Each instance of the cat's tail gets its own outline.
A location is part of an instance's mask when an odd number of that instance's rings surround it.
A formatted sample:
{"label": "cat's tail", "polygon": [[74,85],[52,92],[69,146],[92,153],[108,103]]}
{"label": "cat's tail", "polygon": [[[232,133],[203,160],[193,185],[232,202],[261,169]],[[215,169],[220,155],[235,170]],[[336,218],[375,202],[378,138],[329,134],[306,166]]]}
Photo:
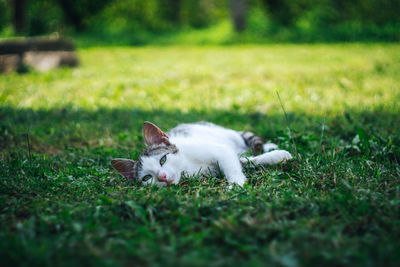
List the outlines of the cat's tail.
{"label": "cat's tail", "polygon": [[265,152],[263,145],[262,139],[258,136],[251,132],[239,132],[246,144],[252,151],[252,152],[254,155],[258,155],[264,152]]}
{"label": "cat's tail", "polygon": [[278,145],[271,143],[263,143],[261,138],[257,136],[251,132],[239,132],[244,140],[246,144],[252,151],[255,156],[247,157],[241,157],[240,160],[243,165],[249,162],[249,161],[255,164],[260,165],[273,165],[283,161],[292,159],[292,155],[288,152],[284,150],[278,150]]}
{"label": "cat's tail", "polygon": [[257,156],[243,157],[240,158],[241,163],[244,164],[248,163],[249,161],[255,164],[260,165],[272,165],[277,164],[283,161],[289,160],[293,158],[291,154],[287,151],[283,150],[273,150],[278,148],[279,147],[275,144],[271,143],[267,143],[262,146],[265,153],[262,154]]}

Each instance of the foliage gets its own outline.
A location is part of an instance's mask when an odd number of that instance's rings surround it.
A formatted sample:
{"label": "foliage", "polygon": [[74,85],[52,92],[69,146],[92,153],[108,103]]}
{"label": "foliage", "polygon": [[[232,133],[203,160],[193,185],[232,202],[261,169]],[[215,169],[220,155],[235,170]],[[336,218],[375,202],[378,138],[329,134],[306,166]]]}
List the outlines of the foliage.
{"label": "foliage", "polygon": [[[400,123],[399,119],[400,83],[400,50],[398,45],[309,45],[205,47],[90,48],[79,50],[82,65],[76,69],[63,69],[45,73],[12,74],[0,76],[0,266],[94,265],[98,266],[155,265],[171,266],[182,265],[265,265],[296,266],[300,265],[397,266],[400,262],[400,178]],[[182,122],[206,120],[239,130],[250,130],[292,152],[296,156],[294,161],[274,167],[244,168],[250,183],[243,188],[228,189],[223,177],[209,177],[200,181],[185,179],[177,186],[162,188],[143,187],[128,183],[113,170],[109,162],[112,157],[136,157],[142,148],[141,124],[147,119],[166,129]],[[278,90],[288,117],[286,121],[276,94]]]}
{"label": "foliage", "polygon": [[59,5],[55,5],[55,0],[37,0],[35,1],[28,1],[28,8],[27,6],[29,16],[27,16],[27,20],[26,31],[29,35],[38,35],[46,33],[50,33],[54,32],[58,30],[64,31],[64,23],[65,18],[61,8]]}
{"label": "foliage", "polygon": [[399,23],[399,16],[397,15],[400,9],[400,2],[396,0],[355,0],[351,1],[339,0],[298,0],[294,1],[288,0],[263,0],[264,6],[269,12],[274,21],[279,24],[286,26],[292,26],[300,19],[307,15],[311,19],[310,23],[315,23],[319,26],[325,26],[346,23],[351,23],[381,25],[392,23]]}
{"label": "foliage", "polygon": [[2,10],[2,15],[0,17],[0,30],[8,23],[10,23],[10,16],[11,18],[10,11],[11,11],[6,0],[0,0],[0,10]]}
{"label": "foliage", "polygon": [[[194,32],[215,27],[231,20],[230,0],[111,0],[91,1],[37,0],[28,2],[26,35],[39,35],[57,32],[63,35],[83,35],[112,43],[116,39],[130,39],[125,45],[151,44],[159,35],[180,36],[182,31]],[[398,0],[358,0],[354,1],[330,0],[248,0],[247,25],[247,30],[237,38],[230,38],[228,42],[239,43],[242,39],[253,42],[292,42],[361,41],[365,40],[382,41],[400,41],[400,5]],[[9,36],[12,22],[11,1],[0,0],[0,6],[5,15],[0,18],[0,36]],[[226,31],[225,35],[231,35],[231,31]]]}

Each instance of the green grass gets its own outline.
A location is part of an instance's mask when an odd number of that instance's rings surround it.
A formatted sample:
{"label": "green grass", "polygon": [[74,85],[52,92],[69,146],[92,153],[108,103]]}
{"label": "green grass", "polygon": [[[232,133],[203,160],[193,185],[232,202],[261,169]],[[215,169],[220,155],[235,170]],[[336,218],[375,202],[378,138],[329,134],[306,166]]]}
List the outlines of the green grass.
{"label": "green grass", "polygon": [[[46,73],[9,74],[0,76],[0,266],[98,265],[103,266],[160,265],[164,266],[181,265],[259,265],[296,266],[301,265],[398,266],[400,262],[400,109],[400,46],[393,44],[339,44],[335,45],[288,45],[205,47],[186,46],[133,48],[89,48],[79,50],[81,65],[75,69],[61,69]],[[244,168],[250,183],[243,188],[228,190],[223,177],[213,177],[200,181],[185,179],[178,185],[165,188],[142,187],[128,183],[113,170],[108,161],[114,157],[136,157],[144,146],[140,126],[146,120],[154,122],[165,130],[183,122],[206,120],[239,130],[250,130],[292,152],[296,159],[286,164],[272,167]],[[287,112],[287,122],[277,97],[277,91]]]}
{"label": "green grass", "polygon": [[[262,12],[257,12],[250,15],[246,30],[240,33],[234,31],[231,20],[227,19],[205,28],[187,28],[159,31],[150,31],[143,29],[132,29],[121,27],[115,27],[99,26],[95,29],[88,30],[82,33],[71,33],[74,37],[79,47],[108,46],[137,46],[146,45],[155,46],[178,45],[228,45],[261,44],[294,43],[302,44],[356,42],[378,42],[395,43],[400,41],[400,27],[397,23],[378,26],[376,25],[360,25],[356,23],[347,23],[336,25],[316,26],[318,23],[307,21],[299,21],[296,26],[290,27],[286,27],[274,24],[265,17]],[[5,30],[0,36],[9,37],[9,31]]]}

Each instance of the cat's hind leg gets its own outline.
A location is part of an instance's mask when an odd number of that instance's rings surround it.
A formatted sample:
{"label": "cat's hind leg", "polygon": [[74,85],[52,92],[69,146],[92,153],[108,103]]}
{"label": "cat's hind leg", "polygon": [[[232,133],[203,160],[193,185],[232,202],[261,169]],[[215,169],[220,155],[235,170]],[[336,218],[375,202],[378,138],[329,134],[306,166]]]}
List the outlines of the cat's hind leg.
{"label": "cat's hind leg", "polygon": [[251,132],[239,132],[246,144],[252,151],[253,155],[259,155],[263,153],[268,152],[272,150],[278,149],[277,145],[273,143],[263,143],[261,138],[253,133]]}
{"label": "cat's hind leg", "polygon": [[268,152],[257,156],[249,157],[241,157],[240,160],[243,165],[249,161],[250,161],[258,165],[272,165],[277,164],[283,161],[292,159],[292,155],[287,151],[283,150],[273,150],[275,151]]}
{"label": "cat's hind leg", "polygon": [[270,151],[278,149],[278,146],[276,144],[272,143],[266,143],[263,145],[263,149],[264,153],[266,152],[270,152]]}

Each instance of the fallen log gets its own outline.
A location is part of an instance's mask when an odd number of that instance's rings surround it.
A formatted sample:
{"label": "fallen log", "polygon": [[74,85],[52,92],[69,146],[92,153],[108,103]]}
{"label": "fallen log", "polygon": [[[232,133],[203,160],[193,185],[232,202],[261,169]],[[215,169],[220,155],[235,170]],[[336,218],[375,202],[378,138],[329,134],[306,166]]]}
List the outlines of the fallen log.
{"label": "fallen log", "polygon": [[75,52],[74,53],[75,47],[72,40],[63,38],[26,38],[6,40],[0,41],[0,73],[16,71],[23,71],[29,67],[41,71],[45,71],[59,67],[73,67],[78,66],[79,62]]}
{"label": "fallen log", "polygon": [[70,39],[62,38],[48,38],[39,37],[35,38],[26,38],[5,40],[3,41],[0,40],[0,55],[9,54],[19,54],[24,53],[28,51],[74,51],[75,47],[73,43]]}

